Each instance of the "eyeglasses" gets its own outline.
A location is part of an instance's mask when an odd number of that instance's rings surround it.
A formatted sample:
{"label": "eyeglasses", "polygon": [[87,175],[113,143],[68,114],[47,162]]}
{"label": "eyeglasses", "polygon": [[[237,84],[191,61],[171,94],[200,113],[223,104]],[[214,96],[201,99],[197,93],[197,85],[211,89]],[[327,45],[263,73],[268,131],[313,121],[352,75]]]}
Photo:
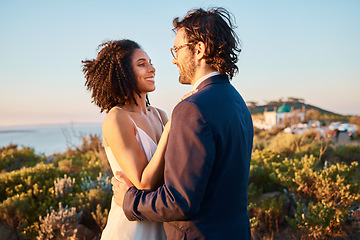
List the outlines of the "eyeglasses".
{"label": "eyeglasses", "polygon": [[177,52],[181,49],[185,47],[191,45],[189,44],[194,44],[194,42],[189,42],[191,43],[187,43],[183,45],[176,47],[170,48],[170,50],[174,59],[177,59]]}

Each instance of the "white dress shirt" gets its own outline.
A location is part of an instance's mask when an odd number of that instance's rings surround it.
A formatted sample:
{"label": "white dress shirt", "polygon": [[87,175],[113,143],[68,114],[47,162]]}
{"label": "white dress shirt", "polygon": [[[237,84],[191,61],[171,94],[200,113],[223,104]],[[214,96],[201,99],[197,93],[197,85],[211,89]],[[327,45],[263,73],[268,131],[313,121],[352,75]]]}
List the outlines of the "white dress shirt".
{"label": "white dress shirt", "polygon": [[205,80],[213,76],[220,75],[220,73],[216,71],[217,72],[213,72],[206,75],[197,80],[193,86],[192,90],[194,90]]}

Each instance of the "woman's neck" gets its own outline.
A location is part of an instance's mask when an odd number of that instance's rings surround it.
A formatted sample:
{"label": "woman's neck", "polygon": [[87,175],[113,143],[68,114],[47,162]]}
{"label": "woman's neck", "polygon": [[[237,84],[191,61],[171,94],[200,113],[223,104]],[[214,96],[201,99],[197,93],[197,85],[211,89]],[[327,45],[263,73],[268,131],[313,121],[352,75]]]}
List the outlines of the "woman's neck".
{"label": "woman's neck", "polygon": [[141,98],[137,95],[135,95],[135,99],[137,103],[137,105],[133,102],[123,105],[122,108],[127,111],[132,112],[142,113],[147,114],[146,98],[146,94],[141,94]]}

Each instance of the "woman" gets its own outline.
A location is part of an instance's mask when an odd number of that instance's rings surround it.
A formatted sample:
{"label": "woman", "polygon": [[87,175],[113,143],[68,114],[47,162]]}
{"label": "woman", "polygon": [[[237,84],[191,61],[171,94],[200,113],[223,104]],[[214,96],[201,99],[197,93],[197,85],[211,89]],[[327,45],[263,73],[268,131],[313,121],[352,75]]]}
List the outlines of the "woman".
{"label": "woman", "polygon": [[[169,130],[168,120],[165,112],[149,105],[147,93],[155,90],[155,84],[154,80],[155,70],[146,52],[142,50],[138,44],[130,40],[121,40],[119,41],[108,41],[99,46],[100,50],[96,59],[83,61],[83,71],[85,75],[87,89],[91,91],[93,102],[100,107],[101,112],[105,110],[107,114],[102,124],[103,142],[107,157],[114,175],[116,171],[123,171],[136,188],[154,190],[163,182],[164,159],[163,155],[166,147]],[[166,239],[162,223],[148,222],[132,222],[128,221],[121,208],[116,205],[113,198],[107,224],[100,239]]]}

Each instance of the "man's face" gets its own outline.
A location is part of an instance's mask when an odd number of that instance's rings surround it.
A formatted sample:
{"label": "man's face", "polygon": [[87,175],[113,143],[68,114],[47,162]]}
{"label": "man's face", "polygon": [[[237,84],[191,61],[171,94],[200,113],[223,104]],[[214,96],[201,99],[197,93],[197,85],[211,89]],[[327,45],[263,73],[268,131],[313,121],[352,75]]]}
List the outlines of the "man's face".
{"label": "man's face", "polygon": [[[196,66],[194,58],[194,54],[189,50],[188,46],[185,46],[188,43],[186,39],[185,30],[181,29],[177,32],[174,43],[174,47],[178,47],[179,49],[177,50],[176,54],[176,58],[174,58],[172,62],[178,66],[179,70],[179,82],[182,84],[190,84],[194,81],[194,77],[196,69]],[[182,46],[184,46],[185,47],[179,48]]]}

